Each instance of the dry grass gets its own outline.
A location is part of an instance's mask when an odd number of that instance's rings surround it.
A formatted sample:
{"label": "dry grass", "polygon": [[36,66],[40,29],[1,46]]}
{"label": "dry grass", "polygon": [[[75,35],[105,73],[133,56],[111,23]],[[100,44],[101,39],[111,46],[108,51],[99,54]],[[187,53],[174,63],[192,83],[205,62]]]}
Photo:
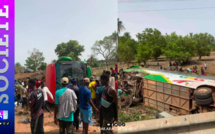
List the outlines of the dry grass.
{"label": "dry grass", "polygon": [[125,122],[131,122],[135,121],[146,120],[155,119],[156,115],[160,112],[156,109],[148,106],[144,106],[143,104],[138,104],[137,106],[133,107],[132,107],[125,109],[118,110],[118,122],[124,123]]}

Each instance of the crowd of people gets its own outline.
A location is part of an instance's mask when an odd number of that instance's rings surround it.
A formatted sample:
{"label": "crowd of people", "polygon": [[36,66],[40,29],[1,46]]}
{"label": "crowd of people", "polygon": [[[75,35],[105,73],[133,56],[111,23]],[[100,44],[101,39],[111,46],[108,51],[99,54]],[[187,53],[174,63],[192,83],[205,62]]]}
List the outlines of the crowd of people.
{"label": "crowd of people", "polygon": [[[203,64],[205,65],[200,68],[200,74],[198,71],[197,64],[197,60],[195,60],[195,65],[191,68],[188,67],[185,71],[182,67],[183,66],[179,66],[179,63],[176,61],[172,61],[174,62],[169,61],[169,70],[172,71],[184,72],[192,74],[202,75],[206,76],[206,72],[205,72],[207,69],[207,64],[205,63]],[[157,66],[158,66],[160,70],[167,70],[167,68],[165,68],[157,62]]]}
{"label": "crowd of people", "polygon": [[87,134],[88,132],[89,125],[92,124],[92,119],[95,119],[99,124],[101,129],[101,133],[113,133],[111,123],[117,122],[118,96],[118,82],[119,76],[117,63],[114,69],[110,67],[110,71],[104,70],[101,76],[96,76],[94,75],[89,78],[84,78],[83,85],[77,85],[77,81],[74,79],[70,79],[66,77],[61,78],[61,88],[55,91],[55,99],[46,85],[46,80],[44,75],[40,80],[27,78],[27,81],[15,80],[15,90],[17,105],[18,107],[22,102],[22,111],[27,114],[30,113],[30,119],[23,121],[26,123],[30,123],[31,129],[32,134],[43,134],[44,132],[43,126],[44,116],[44,108],[50,113],[50,117],[53,115],[51,111],[48,106],[48,94],[55,104],[54,113],[54,123],[59,126],[59,133],[63,134],[67,131],[67,134],[73,134],[73,126],[78,130],[81,123],[83,126],[83,133]]}

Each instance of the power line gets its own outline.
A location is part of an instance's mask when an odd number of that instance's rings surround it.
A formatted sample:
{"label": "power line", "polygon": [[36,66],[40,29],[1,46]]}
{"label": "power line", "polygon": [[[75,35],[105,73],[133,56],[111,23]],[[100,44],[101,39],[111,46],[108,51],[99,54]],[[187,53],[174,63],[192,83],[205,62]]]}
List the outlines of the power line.
{"label": "power line", "polygon": [[185,8],[171,9],[162,9],[148,10],[138,10],[124,11],[117,11],[120,12],[145,12],[158,11],[173,11],[186,10],[192,10],[205,9],[215,9],[215,7],[200,7],[198,8]]}

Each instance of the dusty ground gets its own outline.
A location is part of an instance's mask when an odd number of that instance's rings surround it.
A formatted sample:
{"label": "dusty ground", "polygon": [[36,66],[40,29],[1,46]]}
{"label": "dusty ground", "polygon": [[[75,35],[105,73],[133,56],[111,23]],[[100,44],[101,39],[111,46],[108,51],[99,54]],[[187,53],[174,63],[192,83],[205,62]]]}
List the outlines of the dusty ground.
{"label": "dusty ground", "polygon": [[[204,67],[204,63],[208,64],[207,65],[207,70],[204,72],[208,75],[206,76],[215,76],[214,65],[215,67],[215,52],[211,52],[210,56],[206,56],[202,57],[201,61],[198,61],[197,64],[198,71],[200,74],[200,68],[203,67]],[[169,64],[169,61],[166,60],[164,56],[160,56],[158,60],[159,64],[163,66],[164,68],[168,68]],[[150,68],[154,68],[158,69],[160,68],[155,65],[157,65],[157,61],[151,60],[150,60],[146,63],[150,65]],[[185,71],[188,67],[191,68],[195,65],[194,63],[195,59],[198,59],[198,57],[194,57],[193,59],[192,57],[192,62],[194,62],[189,65],[183,66],[182,67]],[[119,63],[118,62],[119,68],[119,69],[123,68],[124,69],[128,68],[128,66],[127,64]],[[133,63],[129,65],[130,66],[134,64],[138,64],[137,63]]]}
{"label": "dusty ground", "polygon": [[[30,134],[31,132],[30,127],[30,123],[26,124],[22,123],[22,119],[25,118],[29,117],[31,116],[27,115],[20,114],[21,107],[16,107],[15,110],[15,133],[18,134]],[[59,128],[58,126],[54,124],[54,120],[53,116],[49,117],[49,113],[45,111],[44,118],[44,130],[46,134],[58,134],[59,132]],[[87,131],[91,134],[95,134],[100,132],[99,127],[94,125],[89,127],[89,131]],[[79,133],[81,134],[82,132],[82,128],[81,126],[77,132],[74,128],[74,134]],[[53,105],[51,108],[52,112],[53,110]]]}
{"label": "dusty ground", "polygon": [[15,74],[15,79],[17,79],[15,80],[20,79],[25,81],[27,78],[27,77],[34,78],[38,78],[38,79],[42,78],[43,75],[39,72],[36,72],[32,73],[19,73]]}

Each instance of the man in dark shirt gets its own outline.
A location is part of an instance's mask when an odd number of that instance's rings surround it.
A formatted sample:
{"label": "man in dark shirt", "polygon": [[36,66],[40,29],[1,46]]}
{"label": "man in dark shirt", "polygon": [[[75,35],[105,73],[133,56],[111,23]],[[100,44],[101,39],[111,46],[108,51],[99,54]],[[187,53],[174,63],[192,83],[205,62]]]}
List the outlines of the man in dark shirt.
{"label": "man in dark shirt", "polygon": [[29,89],[33,90],[29,97],[29,103],[31,114],[31,133],[34,134],[44,134],[43,123],[43,110],[44,98],[43,94],[41,90],[37,90],[35,86],[36,86],[36,81],[34,79],[30,79],[28,83],[28,85]]}
{"label": "man in dark shirt", "polygon": [[109,84],[109,77],[106,73],[105,75],[101,75],[100,80],[101,80],[101,84],[106,87],[103,89],[103,93],[101,103],[100,111],[101,115],[100,116],[101,120],[103,120],[101,126],[106,129],[104,130],[102,130],[101,133],[113,133],[112,128],[106,125],[109,123],[113,123],[115,120],[117,123],[117,100],[117,93],[115,89],[111,86]]}
{"label": "man in dark shirt", "polygon": [[71,82],[71,87],[70,87],[75,93],[77,97],[77,108],[74,114],[74,125],[76,128],[77,131],[79,128],[79,111],[80,113],[79,104],[79,87],[78,89],[76,80],[73,79]]}

